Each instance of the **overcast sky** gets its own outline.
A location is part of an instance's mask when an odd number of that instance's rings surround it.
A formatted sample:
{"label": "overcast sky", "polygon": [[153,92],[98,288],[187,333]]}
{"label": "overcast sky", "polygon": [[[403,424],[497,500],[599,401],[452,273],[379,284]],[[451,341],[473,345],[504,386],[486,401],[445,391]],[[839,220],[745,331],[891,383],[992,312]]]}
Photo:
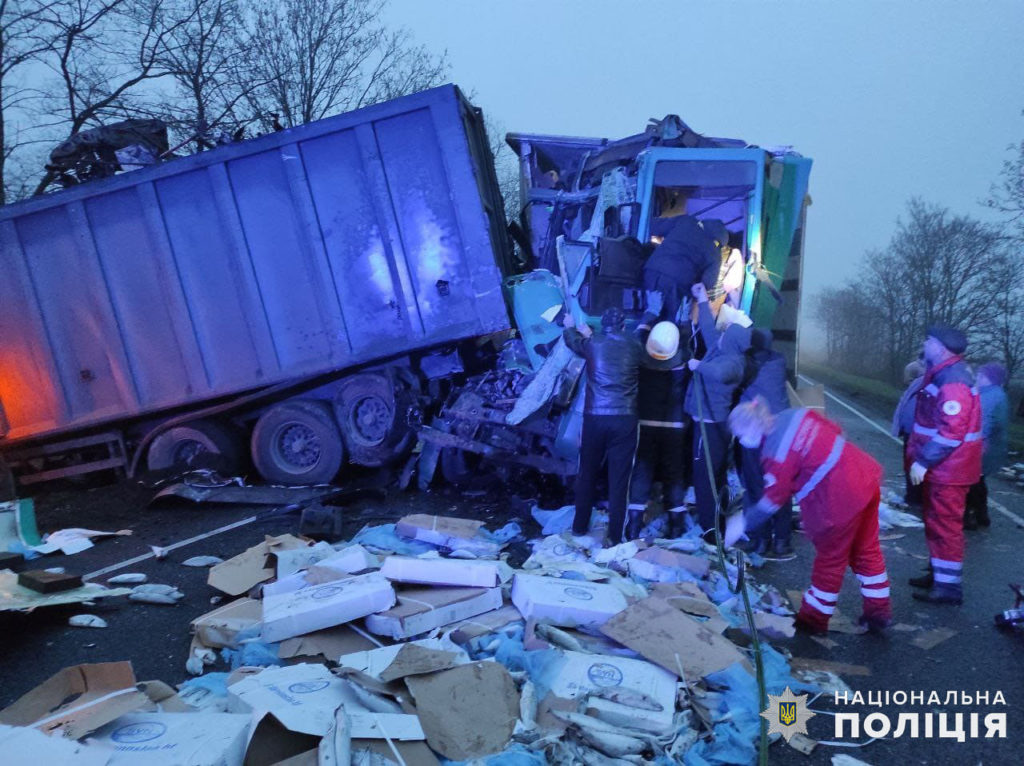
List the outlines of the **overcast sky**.
{"label": "overcast sky", "polygon": [[814,160],[804,268],[805,296],[827,285],[856,280],[858,260],[867,249],[885,247],[907,200],[916,195],[959,212],[992,218],[979,203],[997,177],[1009,145],[1024,138],[1024,0],[901,0],[897,2],[810,0],[391,0],[387,19],[411,29],[417,42],[450,55],[452,80],[469,93],[490,118],[510,131],[618,138],[641,131],[649,118],[676,112],[698,133],[741,138],[758,145],[789,145]]}

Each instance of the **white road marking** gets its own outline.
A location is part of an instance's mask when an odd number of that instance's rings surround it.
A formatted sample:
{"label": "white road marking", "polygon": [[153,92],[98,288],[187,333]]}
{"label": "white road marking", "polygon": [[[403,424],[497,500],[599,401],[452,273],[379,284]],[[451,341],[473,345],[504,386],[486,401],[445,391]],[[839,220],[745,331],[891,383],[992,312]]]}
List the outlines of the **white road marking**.
{"label": "white road marking", "polygon": [[[169,552],[254,522],[260,517],[254,515],[193,537],[166,546],[162,546],[164,551]],[[82,580],[89,580],[102,576],[155,557],[155,553],[147,553],[109,566],[84,575]]]}
{"label": "white road marking", "polygon": [[[889,427],[883,425],[861,412],[851,405],[825,390],[825,395],[843,407],[850,411],[897,443],[902,443],[899,438],[892,436]],[[991,494],[988,501],[990,506],[1020,526],[1024,526],[1024,518],[1011,511],[996,500],[992,499]],[[816,385],[816,382],[803,375],[797,376],[811,385]]]}

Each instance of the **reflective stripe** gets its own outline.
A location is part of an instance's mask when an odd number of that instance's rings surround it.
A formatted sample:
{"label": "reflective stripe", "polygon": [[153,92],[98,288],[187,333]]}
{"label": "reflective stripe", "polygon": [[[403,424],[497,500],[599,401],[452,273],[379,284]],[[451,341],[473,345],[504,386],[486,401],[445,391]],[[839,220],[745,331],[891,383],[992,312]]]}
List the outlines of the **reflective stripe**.
{"label": "reflective stripe", "polygon": [[880,573],[882,574],[870,576],[857,574],[856,576],[863,585],[869,585],[882,583],[887,581],[888,577],[886,572]]}
{"label": "reflective stripe", "polygon": [[646,503],[628,503],[628,510],[646,510]]}
{"label": "reflective stripe", "polygon": [[639,425],[643,426],[652,427],[682,429],[685,427],[683,422],[676,422],[649,420],[639,420]]}
{"label": "reflective stripe", "polygon": [[837,437],[834,443],[831,451],[825,461],[812,475],[800,490],[794,494],[794,498],[798,503],[819,484],[838,462],[845,444],[845,440],[841,437]]}
{"label": "reflective stripe", "polygon": [[933,383],[928,384],[930,385],[925,386],[923,390],[928,393],[934,395],[938,395],[940,389]]}
{"label": "reflective stripe", "polygon": [[687,506],[684,505],[673,507],[668,509],[668,513],[680,513],[685,512]]}
{"label": "reflective stripe", "polygon": [[980,432],[973,432],[967,434],[964,438],[964,442],[969,442],[978,441],[983,439],[983,434]]}
{"label": "reflective stripe", "polygon": [[959,575],[952,575],[943,573],[936,571],[933,576],[935,582],[957,584],[962,582],[962,577]]}
{"label": "reflective stripe", "polygon": [[861,588],[861,592],[864,597],[873,598],[889,598],[890,594],[890,587],[885,587],[883,588]]}
{"label": "reflective stripe", "polygon": [[777,450],[775,456],[776,461],[782,463],[785,459],[798,429],[803,420],[807,414],[808,410],[797,410],[797,415],[793,416],[791,421],[785,432]]}
{"label": "reflective stripe", "polygon": [[818,588],[812,584],[809,589],[809,592],[816,596],[817,598],[833,602],[837,601],[839,594],[826,592]]}
{"label": "reflective stripe", "polygon": [[773,473],[769,472],[764,475],[764,484],[765,488],[773,486],[777,483],[777,477]]}
{"label": "reflective stripe", "polygon": [[835,606],[827,606],[818,601],[810,592],[804,593],[803,601],[804,605],[808,605],[822,613],[828,615],[832,615],[835,611]]}
{"label": "reflective stripe", "polygon": [[962,441],[948,438],[936,434],[936,435],[931,438],[935,442],[946,446],[955,447],[962,445]]}
{"label": "reflective stripe", "polygon": [[934,567],[956,570],[962,570],[963,566],[962,562],[951,561],[935,558],[931,558],[929,563]]}
{"label": "reflective stripe", "polygon": [[927,428],[915,422],[913,426],[913,432],[921,434],[928,436],[934,436],[938,433],[938,429],[934,428]]}

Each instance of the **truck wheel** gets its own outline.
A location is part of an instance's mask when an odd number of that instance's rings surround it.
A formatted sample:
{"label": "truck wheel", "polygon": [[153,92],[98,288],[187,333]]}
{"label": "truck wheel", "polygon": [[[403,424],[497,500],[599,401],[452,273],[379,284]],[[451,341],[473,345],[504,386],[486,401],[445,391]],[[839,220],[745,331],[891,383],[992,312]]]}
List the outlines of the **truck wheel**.
{"label": "truck wheel", "polygon": [[392,464],[405,456],[413,444],[413,431],[406,421],[405,412],[410,401],[403,391],[397,391],[391,380],[381,374],[365,373],[356,375],[344,381],[335,404],[335,411],[349,454],[350,461],[365,466],[374,467]]}
{"label": "truck wheel", "polygon": [[175,466],[190,467],[200,455],[217,456],[216,464],[219,471],[229,474],[236,474],[243,469],[244,451],[242,437],[227,426],[214,420],[199,419],[169,429],[154,439],[147,453],[147,466],[149,470],[163,470]]}
{"label": "truck wheel", "polygon": [[259,418],[252,434],[251,451],[254,463],[261,476],[269,482],[291,485],[311,485],[331,482],[340,469],[345,451],[340,435],[329,408],[317,400],[291,400],[274,405]]}

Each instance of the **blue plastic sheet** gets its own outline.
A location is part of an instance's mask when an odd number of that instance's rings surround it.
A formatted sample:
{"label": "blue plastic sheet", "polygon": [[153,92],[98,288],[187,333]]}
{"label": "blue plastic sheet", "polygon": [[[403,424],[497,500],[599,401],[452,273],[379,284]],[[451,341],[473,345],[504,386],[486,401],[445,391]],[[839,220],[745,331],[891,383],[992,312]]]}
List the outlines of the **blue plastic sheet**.
{"label": "blue plastic sheet", "polygon": [[536,522],[542,526],[542,535],[560,534],[570,529],[574,516],[575,511],[574,506],[566,506],[553,510],[542,509],[538,506],[534,506],[531,513]]}
{"label": "blue plastic sheet", "polygon": [[223,672],[213,672],[197,677],[191,678],[183,682],[180,686],[182,692],[194,689],[201,689],[208,692],[214,696],[221,697],[226,697],[228,692],[227,685],[227,680],[230,674]]}
{"label": "blue plastic sheet", "polygon": [[492,541],[504,544],[522,536],[522,528],[517,522],[510,522],[498,530],[491,532],[485,529],[481,529],[480,532],[484,537]]}
{"label": "blue plastic sheet", "polygon": [[514,744],[502,752],[492,755],[467,761],[459,762],[442,759],[442,763],[448,766],[545,766],[546,762],[543,754],[531,751],[521,744]]}
{"label": "blue plastic sheet", "polygon": [[364,528],[353,538],[352,542],[361,544],[365,547],[383,551],[388,551],[402,555],[417,556],[427,552],[436,550],[436,547],[425,542],[405,539],[397,534],[395,530],[396,524],[386,524],[377,526]]}
{"label": "blue plastic sheet", "polygon": [[245,666],[255,666],[259,667],[274,666],[279,666],[283,664],[279,657],[279,644],[269,644],[256,641],[241,644],[237,649],[226,648],[222,649],[222,655],[225,661],[229,662],[232,670]]}

